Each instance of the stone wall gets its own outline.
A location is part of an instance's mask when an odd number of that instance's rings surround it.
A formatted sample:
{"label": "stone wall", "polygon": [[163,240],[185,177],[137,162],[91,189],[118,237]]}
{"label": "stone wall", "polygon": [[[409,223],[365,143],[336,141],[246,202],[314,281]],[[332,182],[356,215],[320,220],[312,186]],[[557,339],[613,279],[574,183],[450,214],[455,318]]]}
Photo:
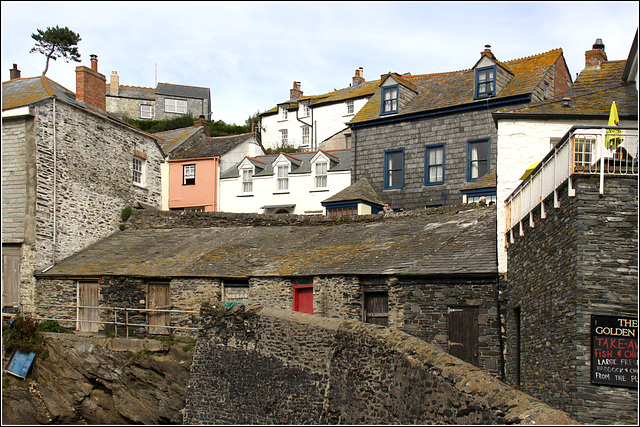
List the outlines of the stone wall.
{"label": "stone wall", "polygon": [[604,177],[604,195],[599,194],[599,177],[574,175],[575,197],[568,197],[566,184],[559,189],[560,206],[554,209],[552,196],[545,201],[546,218],[541,220],[539,207],[534,210],[535,228],[525,228],[523,236],[516,236],[508,248],[509,276],[504,314],[506,319],[506,369],[508,382],[517,383],[517,328],[514,310],[520,310],[520,385],[522,390],[573,416],[576,420],[586,423],[638,423],[637,389],[590,384],[591,343],[590,316],[594,315],[638,317],[638,177]]}
{"label": "stone wall", "polygon": [[507,386],[489,375],[449,355],[437,347],[397,330],[350,320],[340,320],[269,308],[245,308],[239,305],[227,311],[218,304],[203,308],[201,333],[196,346],[184,413],[184,424],[511,424],[576,424],[567,415]]}

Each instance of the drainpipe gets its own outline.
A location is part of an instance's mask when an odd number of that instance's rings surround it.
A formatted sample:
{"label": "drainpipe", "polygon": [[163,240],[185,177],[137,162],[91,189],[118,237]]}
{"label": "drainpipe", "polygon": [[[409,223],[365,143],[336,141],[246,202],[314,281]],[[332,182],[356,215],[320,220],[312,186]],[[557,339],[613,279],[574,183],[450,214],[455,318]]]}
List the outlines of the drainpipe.
{"label": "drainpipe", "polygon": [[502,316],[499,299],[499,294],[500,290],[499,283],[500,277],[499,272],[496,278],[495,289],[495,293],[498,321],[499,343],[500,355],[499,359],[501,380],[504,381],[505,379],[505,374],[504,347],[502,329],[502,325],[501,318]]}
{"label": "drainpipe", "polygon": [[53,241],[52,264],[48,267],[43,270],[44,274],[54,266],[56,261],[57,239],[57,227],[56,214],[57,194],[56,190],[57,186],[57,154],[56,131],[56,107],[55,98],[53,98],[53,188],[52,192],[53,214],[53,219],[52,223],[53,229]]}

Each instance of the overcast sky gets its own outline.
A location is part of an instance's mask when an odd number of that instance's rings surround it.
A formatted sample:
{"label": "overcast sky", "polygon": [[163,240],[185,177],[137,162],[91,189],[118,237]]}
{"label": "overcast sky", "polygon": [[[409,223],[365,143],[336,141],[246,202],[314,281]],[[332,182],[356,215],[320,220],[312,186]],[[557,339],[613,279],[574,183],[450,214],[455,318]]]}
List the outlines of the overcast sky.
{"label": "overcast sky", "polygon": [[584,54],[598,38],[602,38],[609,61],[627,59],[638,24],[638,2],[362,2],[109,2],[22,2],[2,1],[2,82],[9,80],[9,69],[16,63],[23,78],[41,75],[46,63],[43,54],[28,52],[36,44],[30,35],[48,27],[69,27],[83,38],[78,45],[82,62],[51,61],[47,76],[75,93],[75,66],[90,65],[90,54],[98,54],[98,70],[108,78],[116,70],[122,85],[154,88],[158,82],[211,88],[213,118],[240,125],[255,112],[262,112],[288,99],[294,81],[299,81],[305,95],[317,95],[348,86],[357,68],[363,67],[365,80],[374,80],[388,72],[423,74],[470,69],[487,43],[498,60],[507,61],[562,48],[573,79],[584,68]]}

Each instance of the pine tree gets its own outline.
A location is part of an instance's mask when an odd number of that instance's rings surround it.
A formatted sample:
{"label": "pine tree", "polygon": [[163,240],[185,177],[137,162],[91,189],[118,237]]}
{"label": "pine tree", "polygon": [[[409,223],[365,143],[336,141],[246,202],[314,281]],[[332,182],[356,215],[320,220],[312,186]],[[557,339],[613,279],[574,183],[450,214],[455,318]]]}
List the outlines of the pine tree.
{"label": "pine tree", "polygon": [[72,31],[67,27],[61,28],[57,26],[55,28],[47,27],[46,32],[37,28],[37,33],[30,36],[36,41],[36,45],[30,51],[30,53],[38,52],[46,55],[46,65],[42,75],[44,76],[49,69],[49,59],[57,60],[57,58],[63,58],[67,62],[71,61],[80,62],[80,56],[77,45],[81,38],[79,34]]}

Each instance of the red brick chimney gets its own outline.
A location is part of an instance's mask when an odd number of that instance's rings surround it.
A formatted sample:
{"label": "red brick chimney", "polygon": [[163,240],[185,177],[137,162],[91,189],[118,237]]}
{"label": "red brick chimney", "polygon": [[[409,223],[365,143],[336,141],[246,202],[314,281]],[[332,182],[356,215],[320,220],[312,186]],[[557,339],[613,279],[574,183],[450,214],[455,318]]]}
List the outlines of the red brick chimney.
{"label": "red brick chimney", "polygon": [[104,111],[106,110],[106,79],[104,75],[98,72],[98,66],[97,55],[91,54],[91,70],[85,66],[80,66],[76,67],[76,100]]}
{"label": "red brick chimney", "polygon": [[13,68],[11,69],[10,70],[10,80],[15,80],[20,78],[21,76],[21,71],[17,69],[17,64],[13,64]]}
{"label": "red brick chimney", "polygon": [[602,63],[607,61],[607,56],[604,49],[605,47],[602,41],[602,39],[598,38],[592,47],[592,50],[586,51],[585,56],[585,69],[589,69],[591,70],[600,68]]}
{"label": "red brick chimney", "polygon": [[110,77],[110,94],[113,95],[118,96],[119,94],[119,76],[118,76],[116,71],[112,71],[112,73]]}
{"label": "red brick chimney", "polygon": [[293,89],[290,90],[290,100],[292,100],[299,97],[303,95],[303,93],[300,88],[301,88],[300,82],[293,81]]}
{"label": "red brick chimney", "polygon": [[364,83],[365,81],[364,77],[363,76],[363,69],[364,68],[360,67],[355,71],[355,75],[352,79],[352,84],[353,86]]}
{"label": "red brick chimney", "polygon": [[207,137],[210,137],[210,123],[205,120],[205,116],[204,115],[200,115],[199,119],[195,121],[194,122],[194,127],[198,127],[202,126],[204,128],[204,132]]}

